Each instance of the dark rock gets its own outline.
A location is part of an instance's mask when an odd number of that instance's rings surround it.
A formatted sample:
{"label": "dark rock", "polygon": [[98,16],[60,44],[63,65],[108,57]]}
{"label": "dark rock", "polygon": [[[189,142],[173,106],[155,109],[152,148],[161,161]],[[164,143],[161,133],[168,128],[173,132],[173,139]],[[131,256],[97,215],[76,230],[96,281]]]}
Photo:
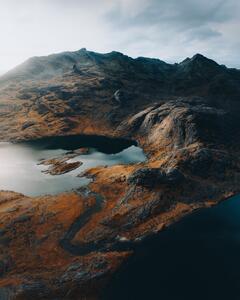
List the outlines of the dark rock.
{"label": "dark rock", "polygon": [[4,246],[4,247],[8,246],[11,241],[11,239],[7,237],[0,237],[0,246]]}
{"label": "dark rock", "polygon": [[0,237],[3,237],[6,233],[7,231],[4,229],[0,229]]}
{"label": "dark rock", "polygon": [[0,277],[4,276],[7,272],[9,272],[10,269],[12,264],[12,260],[10,256],[7,256],[0,260]]}
{"label": "dark rock", "polygon": [[0,290],[0,299],[3,300],[9,300],[13,299],[13,294],[10,288],[4,287],[5,288],[1,287]]}
{"label": "dark rock", "polygon": [[14,220],[14,223],[23,223],[31,220],[31,216],[29,215],[25,215],[25,214],[20,216]]}
{"label": "dark rock", "polygon": [[213,176],[219,179],[224,179],[226,169],[233,166],[232,159],[230,155],[222,151],[215,149],[206,148],[202,148],[193,153],[189,156],[182,162],[183,168],[190,172],[194,175],[206,178],[206,177]]}
{"label": "dark rock", "polygon": [[63,100],[67,100],[71,99],[74,95],[74,93],[62,90],[58,90],[56,93],[56,97],[57,97]]}
{"label": "dark rock", "polygon": [[[130,101],[130,96],[127,92],[120,89],[118,89],[114,94],[114,96],[113,97],[116,102],[120,105],[121,105],[128,101],[129,99]],[[134,97],[133,94],[132,97]]]}
{"label": "dark rock", "polygon": [[167,180],[170,184],[170,182],[174,183],[178,183],[182,182],[185,178],[183,174],[177,169],[175,168],[170,168],[172,169],[168,169],[166,173]]}
{"label": "dark rock", "polygon": [[49,169],[43,171],[44,173],[54,175],[61,175],[72,171],[78,168],[82,165],[82,162],[78,161],[69,163],[64,161],[61,161],[61,160],[54,163],[53,163]]}
{"label": "dark rock", "polygon": [[143,168],[136,171],[131,175],[129,177],[127,181],[130,185],[139,185],[147,187],[151,187],[157,184],[158,183],[163,183],[165,182],[166,174],[164,173],[160,170],[156,168]]}
{"label": "dark rock", "polygon": [[22,100],[26,100],[31,99],[31,94],[25,93],[21,94],[20,95],[19,93],[18,98]]}
{"label": "dark rock", "polygon": [[184,176],[179,170],[175,169],[169,169],[166,173],[164,170],[157,168],[143,168],[136,171],[131,175],[129,176],[128,180],[127,180],[130,185],[137,185],[147,187],[149,188],[157,185],[164,184],[178,183],[182,181],[184,178]]}
{"label": "dark rock", "polygon": [[17,300],[18,299],[22,299],[27,300],[38,299],[38,300],[42,299],[56,299],[56,298],[52,296],[52,298],[51,297],[51,292],[47,286],[43,283],[39,281],[40,282],[36,282],[24,283],[20,285],[15,289],[14,294]]}
{"label": "dark rock", "polygon": [[49,107],[41,101],[39,100],[37,100],[35,104],[37,112],[41,115],[44,115],[48,113],[49,111]]}
{"label": "dark rock", "polygon": [[[115,213],[111,216],[105,218],[101,223],[102,224],[111,228],[124,228],[124,230],[128,230],[154,216],[158,214],[167,210],[171,205],[171,201],[164,199],[160,193],[153,198],[147,201],[142,205],[129,210],[125,215],[118,214],[118,210],[115,210]],[[125,205],[129,205],[129,200],[135,199],[134,193],[137,193],[137,190],[133,189],[130,189],[125,196],[121,199],[120,203]],[[131,195],[131,198],[128,197]]]}
{"label": "dark rock", "polygon": [[29,121],[25,122],[22,126],[22,130],[24,130],[36,124],[35,121]]}

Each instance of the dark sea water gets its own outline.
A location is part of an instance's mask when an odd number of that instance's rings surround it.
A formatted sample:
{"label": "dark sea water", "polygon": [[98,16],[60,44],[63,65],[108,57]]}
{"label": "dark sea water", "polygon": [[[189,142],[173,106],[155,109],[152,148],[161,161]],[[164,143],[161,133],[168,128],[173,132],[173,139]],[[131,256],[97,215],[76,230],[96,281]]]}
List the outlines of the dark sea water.
{"label": "dark sea water", "polygon": [[[129,261],[115,276],[102,296],[104,300],[214,300],[240,300],[240,196],[235,196],[212,208],[200,210],[188,216],[138,247],[135,254]],[[35,142],[18,144],[0,143],[0,190],[12,190],[32,196],[43,194],[54,194],[75,189],[88,183],[89,179],[76,177],[79,173],[88,168],[103,165],[134,163],[144,161],[146,158],[142,150],[134,142],[123,140],[98,137],[88,137],[77,136],[73,137],[60,137],[43,139]],[[76,156],[72,161],[80,160],[84,164],[77,169],[64,175],[54,176],[42,173],[46,167],[37,165],[40,159],[52,158],[82,147],[90,147],[90,154]]]}
{"label": "dark sea water", "polygon": [[[110,139],[105,137],[93,136],[71,136],[69,137],[61,137],[47,138],[32,142],[16,144],[8,143],[0,143],[0,190],[10,190],[32,196],[48,194],[54,194],[78,188],[89,183],[89,179],[76,176],[88,168],[99,166],[134,163],[144,161],[146,158],[142,149],[137,146],[135,142],[119,139]],[[40,159],[54,158],[66,153],[67,151],[78,149],[82,147],[90,147],[90,154],[80,155],[69,161],[80,161],[84,163],[78,168],[68,173],[60,175],[54,176],[41,172],[49,167],[38,165]]]}
{"label": "dark sea water", "polygon": [[136,254],[120,272],[115,275],[103,297],[104,300],[153,300],[157,299],[162,300],[240,300],[240,196],[235,196],[212,208],[200,210],[186,217],[177,223],[173,225],[137,249]]}

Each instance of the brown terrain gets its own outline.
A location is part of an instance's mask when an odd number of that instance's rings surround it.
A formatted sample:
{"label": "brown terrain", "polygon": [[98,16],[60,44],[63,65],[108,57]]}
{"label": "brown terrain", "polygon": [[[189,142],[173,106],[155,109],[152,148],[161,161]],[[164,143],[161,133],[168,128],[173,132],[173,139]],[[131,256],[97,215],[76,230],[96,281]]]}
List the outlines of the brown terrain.
{"label": "brown terrain", "polygon": [[[19,141],[36,139],[47,136],[90,134],[125,138],[136,140],[146,153],[148,160],[142,163],[90,169],[84,174],[93,179],[88,186],[77,191],[56,196],[44,196],[32,198],[14,192],[0,191],[0,299],[101,299],[102,292],[112,275],[147,237],[154,235],[183,216],[201,207],[209,207],[240,192],[240,124],[239,120],[240,106],[240,70],[229,69],[199,54],[178,64],[171,65],[156,59],[141,58],[133,59],[120,53],[99,54],[82,49],[78,51],[31,59],[0,78],[0,141]],[[78,166],[70,165],[64,157],[61,161],[55,159],[43,163],[50,166],[49,173],[60,174]]]}

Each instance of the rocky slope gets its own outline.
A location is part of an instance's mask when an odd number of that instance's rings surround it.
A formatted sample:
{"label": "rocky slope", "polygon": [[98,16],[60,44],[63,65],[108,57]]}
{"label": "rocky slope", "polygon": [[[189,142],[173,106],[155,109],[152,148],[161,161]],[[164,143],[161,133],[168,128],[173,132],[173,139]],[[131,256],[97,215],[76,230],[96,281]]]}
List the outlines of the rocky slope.
{"label": "rocky slope", "polygon": [[0,78],[0,120],[1,128],[0,135],[1,139],[37,138],[46,135],[67,134],[80,132],[95,133],[96,129],[103,134],[113,134],[116,128],[120,123],[154,103],[162,103],[182,97],[186,97],[190,99],[194,96],[204,97],[213,106],[237,112],[239,108],[238,101],[239,92],[240,72],[234,69],[228,69],[198,54],[192,58],[186,60],[179,64],[171,65],[156,59],[139,58],[134,59],[117,52],[106,54],[99,54],[84,49],[72,53],[68,52],[47,57],[33,58],[6,74]]}
{"label": "rocky slope", "polygon": [[0,294],[3,299],[87,299],[100,298],[102,288],[121,264],[144,239],[158,232],[184,215],[198,208],[211,206],[226,198],[239,192],[240,172],[239,154],[240,150],[240,124],[238,117],[240,110],[240,70],[229,69],[199,54],[180,63],[172,65],[156,59],[142,58],[133,59],[120,53],[99,54],[82,49],[72,53],[68,52],[47,57],[33,58],[0,78],[0,140],[19,140],[34,139],[45,136],[66,135],[80,133],[124,137],[137,140],[148,156],[148,161],[132,165],[90,169],[85,174],[94,179],[87,188],[68,194],[31,198],[11,192],[0,192],[1,233],[0,268]]}

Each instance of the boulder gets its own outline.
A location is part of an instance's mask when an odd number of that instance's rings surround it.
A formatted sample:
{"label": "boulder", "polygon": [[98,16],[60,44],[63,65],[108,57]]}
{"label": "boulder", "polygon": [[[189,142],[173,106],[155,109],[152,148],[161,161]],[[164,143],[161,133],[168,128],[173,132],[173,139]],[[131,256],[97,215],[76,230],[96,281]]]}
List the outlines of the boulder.
{"label": "boulder", "polygon": [[24,123],[23,122],[22,129],[23,130],[24,130],[36,124],[35,123],[34,121],[28,121]]}

